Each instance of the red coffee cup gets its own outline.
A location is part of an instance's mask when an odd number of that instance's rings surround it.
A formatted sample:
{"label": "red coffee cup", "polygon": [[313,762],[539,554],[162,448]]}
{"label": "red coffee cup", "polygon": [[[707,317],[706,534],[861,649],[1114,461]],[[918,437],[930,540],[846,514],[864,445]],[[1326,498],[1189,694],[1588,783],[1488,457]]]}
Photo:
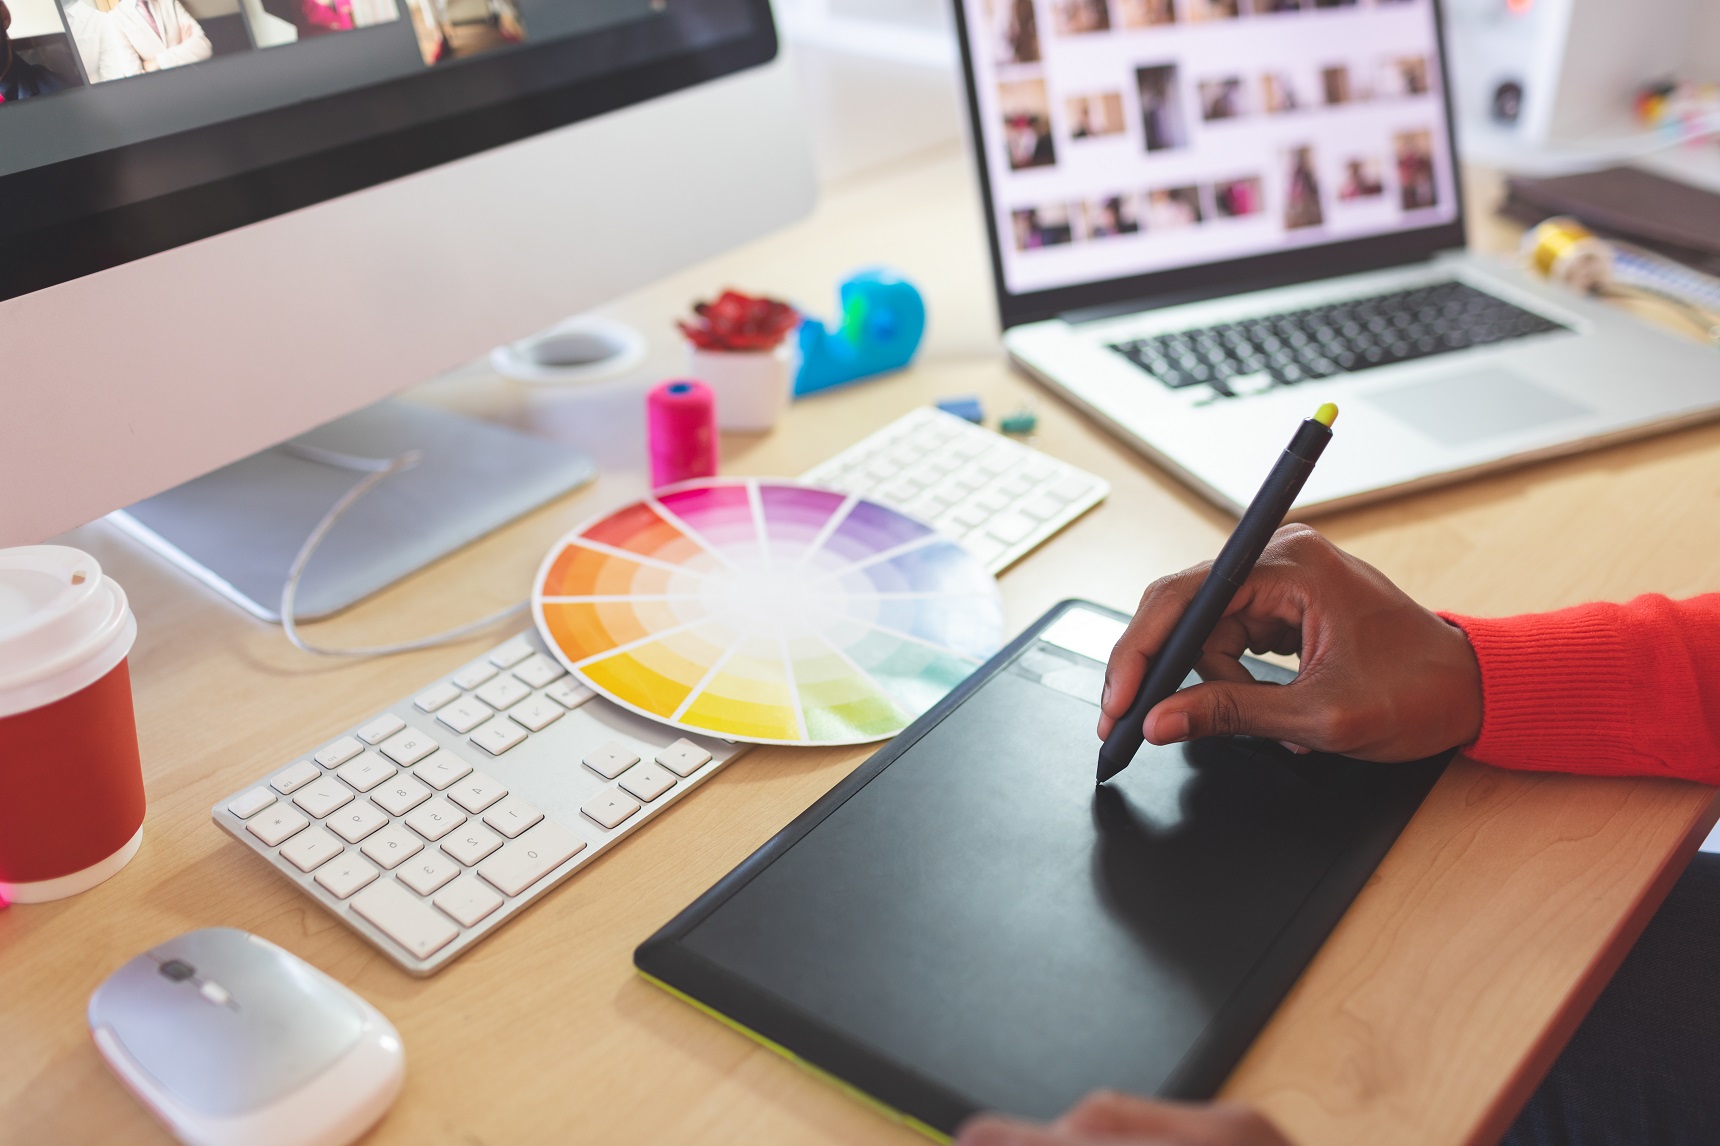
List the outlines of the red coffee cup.
{"label": "red coffee cup", "polygon": [[89,889],[121,870],[141,844],[145,802],[127,660],[137,629],[124,592],[89,555],[69,547],[45,545],[0,550],[0,901],[31,903],[62,898]]}

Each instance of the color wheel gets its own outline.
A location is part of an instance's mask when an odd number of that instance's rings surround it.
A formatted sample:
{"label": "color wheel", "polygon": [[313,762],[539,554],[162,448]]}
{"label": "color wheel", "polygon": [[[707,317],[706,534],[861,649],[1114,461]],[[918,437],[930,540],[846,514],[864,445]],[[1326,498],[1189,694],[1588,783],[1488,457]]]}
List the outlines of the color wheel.
{"label": "color wheel", "polygon": [[864,743],[893,735],[938,701],[1003,644],[1003,614],[994,579],[969,552],[911,517],[853,496],[772,479],[710,479],[673,486],[576,529],[554,545],[539,571],[532,602],[541,634],[567,667],[604,696],[628,709],[678,727],[734,740],[797,744]]}

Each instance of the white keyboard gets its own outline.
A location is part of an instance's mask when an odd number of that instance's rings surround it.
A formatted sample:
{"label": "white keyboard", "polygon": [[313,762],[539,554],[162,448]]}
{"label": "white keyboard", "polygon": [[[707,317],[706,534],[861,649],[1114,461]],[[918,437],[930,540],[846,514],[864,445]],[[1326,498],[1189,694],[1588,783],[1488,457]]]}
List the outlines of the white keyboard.
{"label": "white keyboard", "polygon": [[[689,737],[609,703],[565,673],[532,629],[215,805],[213,820],[412,975],[430,975],[742,752],[747,746],[709,737]],[[996,573],[1107,496],[1109,486],[1097,477],[941,411],[926,407],[902,418],[806,474],[804,479],[903,509],[957,539]]]}
{"label": "white keyboard", "polygon": [[530,630],[214,806],[213,819],[412,975],[434,972],[740,754],[746,746],[708,737],[687,737],[601,699],[563,670]]}
{"label": "white keyboard", "polygon": [[994,575],[1008,567],[1107,496],[1110,487],[1103,479],[945,412],[929,407],[911,412],[803,475],[801,480],[880,502],[927,522],[974,553]]}

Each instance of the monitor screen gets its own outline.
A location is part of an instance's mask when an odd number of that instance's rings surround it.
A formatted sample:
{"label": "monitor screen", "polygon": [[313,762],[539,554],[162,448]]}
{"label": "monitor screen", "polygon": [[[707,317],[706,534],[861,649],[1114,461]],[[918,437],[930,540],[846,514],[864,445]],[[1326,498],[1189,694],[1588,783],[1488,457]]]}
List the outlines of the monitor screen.
{"label": "monitor screen", "polygon": [[0,299],[17,295],[566,124],[772,58],[776,46],[765,0],[0,0],[7,27],[0,54]]}
{"label": "monitor screen", "polygon": [[1002,284],[1014,296],[1226,262],[1452,223],[1459,215],[1433,0],[960,0]]}

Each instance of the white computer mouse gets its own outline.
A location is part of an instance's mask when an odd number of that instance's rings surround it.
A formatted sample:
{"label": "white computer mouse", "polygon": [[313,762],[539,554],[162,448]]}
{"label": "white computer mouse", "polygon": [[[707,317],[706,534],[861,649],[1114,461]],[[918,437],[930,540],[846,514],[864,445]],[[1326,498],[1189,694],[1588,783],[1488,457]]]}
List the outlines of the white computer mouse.
{"label": "white computer mouse", "polygon": [[130,1090],[183,1142],[195,1146],[344,1146],[360,1136],[382,1117],[400,1091],[404,1077],[404,1051],[396,1029],[370,1004],[314,967],[266,940],[236,929],[216,928],[187,932],[131,960],[104,981],[91,997],[87,1015],[96,1047]]}

